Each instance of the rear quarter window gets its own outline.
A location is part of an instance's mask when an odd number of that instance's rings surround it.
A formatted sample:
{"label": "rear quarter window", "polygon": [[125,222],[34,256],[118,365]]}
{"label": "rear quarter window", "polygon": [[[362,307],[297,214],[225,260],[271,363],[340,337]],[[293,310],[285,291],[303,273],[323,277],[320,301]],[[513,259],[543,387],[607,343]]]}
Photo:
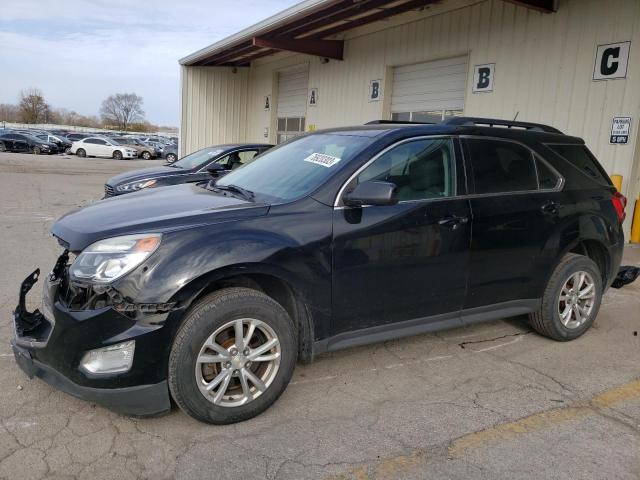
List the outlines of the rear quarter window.
{"label": "rear quarter window", "polygon": [[548,144],[547,147],[551,149],[575,167],[586,176],[599,183],[608,186],[612,185],[611,180],[593,155],[585,145],[573,144]]}

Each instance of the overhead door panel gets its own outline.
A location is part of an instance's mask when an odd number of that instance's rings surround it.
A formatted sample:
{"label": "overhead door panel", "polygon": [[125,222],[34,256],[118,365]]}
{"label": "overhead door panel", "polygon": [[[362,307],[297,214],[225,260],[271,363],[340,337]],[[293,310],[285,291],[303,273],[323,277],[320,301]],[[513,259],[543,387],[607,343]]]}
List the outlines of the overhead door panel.
{"label": "overhead door panel", "polygon": [[278,84],[277,115],[279,118],[290,117],[304,117],[306,113],[308,82],[308,66],[304,66],[278,73]]}
{"label": "overhead door panel", "polygon": [[392,113],[401,112],[412,112],[446,110],[463,110],[467,71],[467,57],[465,56],[411,65],[396,67],[393,74],[393,88],[391,104]]}

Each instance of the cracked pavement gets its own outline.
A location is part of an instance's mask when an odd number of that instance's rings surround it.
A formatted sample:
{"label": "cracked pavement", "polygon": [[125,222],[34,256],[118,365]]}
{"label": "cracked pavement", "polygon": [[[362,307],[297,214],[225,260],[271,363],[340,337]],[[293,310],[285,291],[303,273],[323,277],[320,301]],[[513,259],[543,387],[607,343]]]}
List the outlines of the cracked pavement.
{"label": "cracked pavement", "polygon": [[[65,212],[101,196],[104,181],[117,172],[161,163],[156,161],[122,161],[0,154],[0,235],[4,273],[0,278],[0,419],[0,478],[41,479],[127,478],[310,479],[533,478],[640,478],[640,310],[640,281],[622,289],[608,291],[594,328],[580,339],[567,343],[554,342],[531,332],[523,317],[355,348],[321,356],[312,365],[298,365],[290,385],[278,402],[258,418],[232,426],[201,425],[177,410],[157,419],[129,419],[62,393],[36,379],[28,380],[15,363],[8,344],[13,333],[10,321],[20,281],[37,266],[50,269],[61,249],[48,233],[53,221]],[[624,264],[640,264],[640,248],[627,246]],[[38,306],[39,298],[31,294],[30,308]]]}

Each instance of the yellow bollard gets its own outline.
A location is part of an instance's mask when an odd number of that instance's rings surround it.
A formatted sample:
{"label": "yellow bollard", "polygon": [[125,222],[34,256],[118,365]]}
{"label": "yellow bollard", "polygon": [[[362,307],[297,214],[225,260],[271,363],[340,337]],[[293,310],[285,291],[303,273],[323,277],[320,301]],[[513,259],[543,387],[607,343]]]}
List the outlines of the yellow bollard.
{"label": "yellow bollard", "polygon": [[640,243],[640,198],[636,200],[634,209],[632,226],[630,240],[631,243]]}
{"label": "yellow bollard", "polygon": [[621,175],[611,175],[610,177],[612,181],[618,192],[622,192],[622,188],[623,176]]}

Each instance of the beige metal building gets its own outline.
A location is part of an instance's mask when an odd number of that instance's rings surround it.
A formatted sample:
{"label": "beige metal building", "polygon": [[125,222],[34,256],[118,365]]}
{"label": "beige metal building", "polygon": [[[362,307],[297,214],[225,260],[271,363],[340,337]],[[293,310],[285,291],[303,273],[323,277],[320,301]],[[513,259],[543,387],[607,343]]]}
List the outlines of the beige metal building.
{"label": "beige metal building", "polygon": [[545,123],[583,138],[611,175],[623,175],[622,193],[634,200],[640,192],[640,142],[637,135],[640,116],[640,0],[307,0],[258,24],[181,59],[181,152],[185,154],[216,142],[265,141],[276,143],[306,131],[367,122],[376,119],[432,121],[454,115],[489,117]]}

